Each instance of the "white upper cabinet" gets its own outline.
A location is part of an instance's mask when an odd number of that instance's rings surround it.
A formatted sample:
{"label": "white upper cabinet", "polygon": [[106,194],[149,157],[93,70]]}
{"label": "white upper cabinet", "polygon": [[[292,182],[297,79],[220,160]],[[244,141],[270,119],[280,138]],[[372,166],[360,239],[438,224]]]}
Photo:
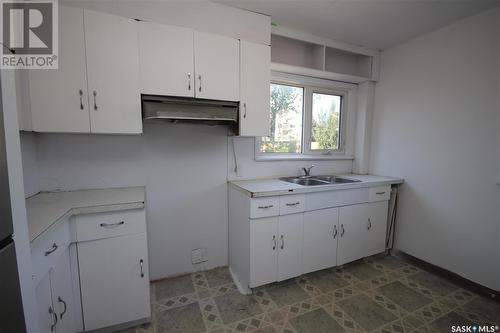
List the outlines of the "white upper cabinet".
{"label": "white upper cabinet", "polygon": [[127,18],[91,11],[85,10],[84,15],[89,97],[91,132],[96,133],[121,133],[130,134],[142,132],[142,123],[139,88],[138,30],[137,22]]}
{"label": "white upper cabinet", "polygon": [[240,45],[240,136],[265,136],[269,135],[270,95],[270,62],[271,53],[270,46],[248,42],[241,40]]}
{"label": "white upper cabinet", "polygon": [[89,133],[90,131],[87,91],[86,64],[84,34],[83,9],[64,6],[59,6],[59,68],[55,70],[28,70],[32,122],[33,130],[39,132],[66,132]]}
{"label": "white upper cabinet", "polygon": [[235,39],[207,33],[194,32],[195,70],[196,82],[195,84],[197,98],[235,101],[240,101],[239,60],[239,41]]}
{"label": "white upper cabinet", "polygon": [[139,22],[139,31],[140,85],[141,93],[146,94],[190,97],[194,97],[194,62],[193,29],[171,26],[147,22]]}

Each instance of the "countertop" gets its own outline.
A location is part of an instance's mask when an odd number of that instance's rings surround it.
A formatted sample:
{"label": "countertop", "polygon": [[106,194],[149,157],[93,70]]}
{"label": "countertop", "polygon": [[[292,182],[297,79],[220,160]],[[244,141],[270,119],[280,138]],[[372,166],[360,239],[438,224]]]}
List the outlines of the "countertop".
{"label": "countertop", "polygon": [[27,217],[30,242],[32,242],[44,232],[58,223],[73,215],[81,214],[106,212],[140,208],[144,208],[145,194],[145,187],[129,187],[127,188],[119,188],[52,192],[42,192],[31,197],[26,200]]}
{"label": "countertop", "polygon": [[360,182],[339,184],[330,184],[314,186],[307,186],[286,182],[276,178],[272,179],[259,179],[253,180],[231,181],[229,182],[232,186],[251,197],[260,197],[293,194],[317,192],[357,188],[379,186],[383,185],[400,184],[405,181],[401,178],[389,177],[385,176],[346,174],[338,174],[338,176],[360,180]]}

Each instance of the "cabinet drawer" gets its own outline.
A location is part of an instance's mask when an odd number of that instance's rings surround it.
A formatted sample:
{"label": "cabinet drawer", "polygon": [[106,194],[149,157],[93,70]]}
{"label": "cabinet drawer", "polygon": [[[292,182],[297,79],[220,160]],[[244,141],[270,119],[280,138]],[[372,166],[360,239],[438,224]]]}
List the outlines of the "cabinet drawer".
{"label": "cabinet drawer", "polygon": [[86,241],[132,234],[146,233],[145,212],[144,208],[137,210],[131,210],[105,213],[82,215],[75,218],[77,242]]}
{"label": "cabinet drawer", "polygon": [[48,231],[43,235],[39,237],[43,237],[36,240],[31,249],[31,254],[33,269],[34,281],[35,287],[43,277],[47,274],[51,267],[54,267],[60,257],[70,245],[70,240],[69,221],[64,221],[53,230]]}
{"label": "cabinet drawer", "polygon": [[282,215],[297,213],[306,211],[305,210],[305,195],[286,195],[280,197],[280,205],[279,214]]}
{"label": "cabinet drawer", "polygon": [[264,198],[257,198],[251,199],[250,210],[250,218],[258,218],[271,216],[275,216],[279,215],[279,206],[280,202],[279,197],[268,197]]}
{"label": "cabinet drawer", "polygon": [[377,187],[371,187],[369,190],[369,201],[372,202],[381,201],[385,201],[390,199],[391,190],[391,186],[381,186]]}

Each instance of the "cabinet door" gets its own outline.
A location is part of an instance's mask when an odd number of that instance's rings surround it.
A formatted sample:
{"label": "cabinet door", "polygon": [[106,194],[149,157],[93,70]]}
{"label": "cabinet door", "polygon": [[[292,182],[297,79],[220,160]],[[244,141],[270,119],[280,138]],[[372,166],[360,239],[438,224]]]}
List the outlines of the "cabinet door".
{"label": "cabinet door", "polygon": [[240,43],[240,106],[240,136],[265,136],[269,135],[270,127],[269,123],[270,115],[270,46],[253,43],[241,40]]}
{"label": "cabinet door", "polygon": [[235,101],[239,101],[239,59],[239,40],[222,36],[199,32],[195,32],[194,34],[196,89],[195,94],[197,98]]}
{"label": "cabinet door", "polygon": [[365,257],[365,245],[364,243],[366,239],[367,229],[367,218],[365,204],[359,204],[357,205],[347,206],[339,208],[339,233],[337,255],[337,264],[340,265]]}
{"label": "cabinet door", "polygon": [[34,69],[29,71],[29,86],[32,122],[33,130],[39,132],[73,132],[90,133],[90,127],[87,88],[84,31],[83,14],[83,9],[60,5],[59,10],[59,68],[55,70],[46,70]]}
{"label": "cabinet door", "polygon": [[366,213],[368,217],[367,228],[367,237],[365,243],[365,256],[369,256],[375,254],[385,251],[385,245],[387,224],[388,206],[388,201],[383,201],[379,202],[371,203],[365,205]]}
{"label": "cabinet door", "polygon": [[304,216],[303,212],[298,214],[294,214],[282,216],[279,216],[278,231],[279,229],[278,250],[278,281],[285,280],[302,274],[302,256],[303,234],[303,220]]}
{"label": "cabinet door", "polygon": [[51,332],[55,332],[56,324],[56,314],[52,305],[52,300],[50,280],[50,273],[47,273],[44,278],[41,279],[35,290],[36,294],[38,310],[38,314],[40,323],[40,332],[46,333]]}
{"label": "cabinet door", "polygon": [[131,235],[78,243],[78,250],[84,327],[86,331],[128,322],[144,318],[150,317],[150,301],[149,280],[147,260],[147,245],[146,234]]}
{"label": "cabinet door", "polygon": [[72,280],[70,262],[69,247],[61,256],[55,267],[51,272],[51,278],[52,296],[54,307],[58,317],[57,332],[60,333],[67,333],[76,332],[75,315],[75,310],[72,286]]}
{"label": "cabinet door", "polygon": [[273,282],[277,281],[277,270],[278,224],[278,217],[271,217],[267,218],[253,219],[249,221],[250,225],[250,281],[249,285],[251,288]]}
{"label": "cabinet door", "polygon": [[338,227],[338,208],[331,208],[307,212],[304,215],[304,232],[303,255],[303,261],[304,273],[307,273],[335,266],[337,262],[337,240],[339,236]]}
{"label": "cabinet door", "polygon": [[194,61],[193,30],[186,28],[164,25],[146,22],[139,22],[139,35],[140,85],[141,93],[146,94],[178,96],[194,97]]}
{"label": "cabinet door", "polygon": [[85,10],[84,15],[85,36],[87,60],[87,68],[89,95],[91,133],[142,133],[142,123],[139,86],[138,33],[137,22],[127,18]]}

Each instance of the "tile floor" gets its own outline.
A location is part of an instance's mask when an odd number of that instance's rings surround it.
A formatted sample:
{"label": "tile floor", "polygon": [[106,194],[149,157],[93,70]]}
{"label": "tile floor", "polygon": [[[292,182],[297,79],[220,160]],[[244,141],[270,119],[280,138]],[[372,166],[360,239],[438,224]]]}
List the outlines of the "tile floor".
{"label": "tile floor", "polygon": [[161,333],[180,332],[194,333],[201,332],[253,332],[257,333],[306,332],[316,333],[359,332],[394,332],[401,333],[450,332],[450,325],[464,325],[472,323],[500,325],[500,303],[482,297],[394,257],[379,255],[347,265],[340,269],[329,269],[309,274],[287,281],[259,288],[250,296],[241,295],[233,283],[226,267],[170,279],[166,279],[152,284],[153,323],[123,331],[136,333],[155,332]]}

